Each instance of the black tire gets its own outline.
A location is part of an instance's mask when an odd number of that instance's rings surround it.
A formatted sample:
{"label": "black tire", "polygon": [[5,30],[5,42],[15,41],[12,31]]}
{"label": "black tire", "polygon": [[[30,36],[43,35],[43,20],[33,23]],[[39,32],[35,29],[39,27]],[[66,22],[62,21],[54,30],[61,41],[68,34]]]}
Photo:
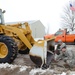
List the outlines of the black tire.
{"label": "black tire", "polygon": [[74,46],[75,44],[75,39],[73,44]]}
{"label": "black tire", "polygon": [[24,50],[19,50],[19,53],[22,54],[29,54],[29,49],[28,48]]}
{"label": "black tire", "polygon": [[8,55],[7,53],[6,57],[2,58],[0,56],[0,63],[7,63],[5,62],[10,63],[12,63],[17,56],[18,50],[18,49],[17,45],[13,39],[8,36],[1,35],[0,38],[0,42],[5,44],[7,46],[8,50]]}

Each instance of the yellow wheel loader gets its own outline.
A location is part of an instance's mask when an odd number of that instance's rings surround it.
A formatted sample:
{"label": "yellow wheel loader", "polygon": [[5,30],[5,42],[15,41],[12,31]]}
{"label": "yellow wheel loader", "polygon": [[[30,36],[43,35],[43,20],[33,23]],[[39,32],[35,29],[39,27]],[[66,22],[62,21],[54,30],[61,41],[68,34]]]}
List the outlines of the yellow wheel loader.
{"label": "yellow wheel loader", "polygon": [[53,54],[54,48],[54,39],[56,38],[53,38],[45,40],[41,40],[35,41],[32,36],[31,34],[31,30],[28,23],[26,22],[22,24],[22,23],[13,24],[9,25],[4,24],[3,13],[5,12],[1,10],[3,9],[0,9],[0,63],[7,63],[5,62],[10,63],[12,63],[17,56],[17,54],[18,52],[22,54],[28,53],[30,57],[30,58],[34,63],[35,64],[40,67],[44,67],[45,68],[49,67],[50,64],[52,59],[53,59],[53,58],[54,52]]}

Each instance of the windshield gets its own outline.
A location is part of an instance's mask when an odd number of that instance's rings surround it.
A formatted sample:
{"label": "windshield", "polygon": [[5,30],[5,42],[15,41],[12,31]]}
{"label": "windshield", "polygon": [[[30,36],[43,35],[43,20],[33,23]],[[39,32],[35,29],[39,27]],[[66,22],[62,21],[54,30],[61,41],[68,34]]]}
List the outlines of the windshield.
{"label": "windshield", "polygon": [[55,36],[60,35],[64,33],[62,31],[58,31],[54,34]]}

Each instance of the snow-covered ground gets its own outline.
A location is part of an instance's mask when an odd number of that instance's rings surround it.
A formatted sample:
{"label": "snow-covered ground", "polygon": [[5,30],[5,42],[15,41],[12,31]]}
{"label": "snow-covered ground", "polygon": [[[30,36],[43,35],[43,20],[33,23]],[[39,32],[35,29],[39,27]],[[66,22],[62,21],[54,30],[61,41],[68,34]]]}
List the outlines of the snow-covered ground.
{"label": "snow-covered ground", "polygon": [[[66,68],[59,66],[54,65],[50,68],[43,70],[40,68],[35,68],[35,64],[30,60],[29,55],[24,55],[18,54],[17,58],[16,58],[12,64],[4,63],[6,64],[2,63],[0,65],[0,75],[75,75],[75,68],[73,69]],[[72,48],[75,49],[75,46],[71,45],[68,45],[68,48]],[[62,62],[58,63],[59,64]]]}

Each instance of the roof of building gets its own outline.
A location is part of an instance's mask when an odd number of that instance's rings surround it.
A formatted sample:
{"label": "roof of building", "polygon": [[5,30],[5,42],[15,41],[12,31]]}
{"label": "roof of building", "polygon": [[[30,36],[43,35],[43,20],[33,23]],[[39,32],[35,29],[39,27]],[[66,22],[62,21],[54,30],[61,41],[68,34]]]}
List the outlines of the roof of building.
{"label": "roof of building", "polygon": [[7,25],[8,24],[12,24],[23,23],[28,22],[30,26],[32,23],[32,26],[34,22],[35,23],[39,22],[43,25],[44,29],[45,27],[41,21],[39,20],[32,20],[28,21],[20,21],[12,22],[8,22],[4,23]]}
{"label": "roof of building", "polygon": [[29,22],[27,23],[31,24],[39,20],[31,20],[29,21],[21,21],[11,22],[7,22],[4,24],[11,24],[22,23]]}

